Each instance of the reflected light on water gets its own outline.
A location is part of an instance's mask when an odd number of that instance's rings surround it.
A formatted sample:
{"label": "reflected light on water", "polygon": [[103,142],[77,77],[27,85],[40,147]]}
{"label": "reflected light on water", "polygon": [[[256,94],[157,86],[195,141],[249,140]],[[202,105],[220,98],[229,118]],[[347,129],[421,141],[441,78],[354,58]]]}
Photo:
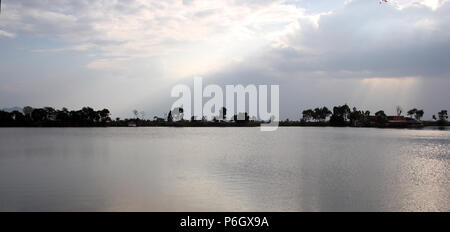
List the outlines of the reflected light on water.
{"label": "reflected light on water", "polygon": [[5,211],[450,211],[450,182],[450,131],[428,130],[405,130],[358,128],[280,128],[274,133],[260,133],[259,128],[0,128],[0,210]]}

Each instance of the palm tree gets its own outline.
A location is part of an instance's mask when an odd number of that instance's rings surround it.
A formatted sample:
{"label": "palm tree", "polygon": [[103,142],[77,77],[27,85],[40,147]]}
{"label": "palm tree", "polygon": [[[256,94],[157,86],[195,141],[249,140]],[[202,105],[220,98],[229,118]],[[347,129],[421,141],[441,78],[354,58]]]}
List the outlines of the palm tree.
{"label": "palm tree", "polygon": [[423,117],[424,113],[424,111],[422,110],[417,110],[415,116],[416,119],[419,120]]}
{"label": "palm tree", "polygon": [[416,114],[417,110],[418,109],[414,108],[410,110],[407,112],[407,115],[411,117]]}

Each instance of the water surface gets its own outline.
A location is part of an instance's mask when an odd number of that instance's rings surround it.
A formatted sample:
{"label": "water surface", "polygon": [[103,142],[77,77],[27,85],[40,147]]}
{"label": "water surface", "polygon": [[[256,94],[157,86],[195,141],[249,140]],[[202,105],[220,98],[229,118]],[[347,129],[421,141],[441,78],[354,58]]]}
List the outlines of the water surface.
{"label": "water surface", "polygon": [[258,128],[0,128],[0,211],[7,211],[450,211],[450,131],[352,128],[280,128],[275,132],[260,132]]}

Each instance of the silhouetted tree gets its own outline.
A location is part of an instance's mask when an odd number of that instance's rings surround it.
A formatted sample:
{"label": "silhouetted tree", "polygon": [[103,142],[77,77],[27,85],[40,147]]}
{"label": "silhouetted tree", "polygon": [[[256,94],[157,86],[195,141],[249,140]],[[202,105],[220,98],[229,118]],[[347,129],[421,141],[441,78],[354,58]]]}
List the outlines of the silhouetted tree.
{"label": "silhouetted tree", "polygon": [[52,121],[56,120],[56,110],[52,107],[44,107],[43,109],[45,110],[46,114],[46,120],[48,121]]}
{"label": "silhouetted tree", "polygon": [[75,122],[79,122],[83,121],[83,114],[81,110],[76,111],[74,110],[73,110],[69,112],[69,115],[70,121]]}
{"label": "silhouetted tree", "polygon": [[330,114],[331,116],[331,111],[329,111],[327,107],[322,107],[324,108],[315,108],[313,112],[312,113],[312,118],[316,121],[324,121]]}
{"label": "silhouetted tree", "polygon": [[169,111],[167,118],[167,122],[173,122],[172,111]]}
{"label": "silhouetted tree", "polygon": [[343,126],[347,124],[348,117],[350,113],[350,109],[346,103],[345,105],[333,107],[333,113],[330,119],[330,124],[336,126]]}
{"label": "silhouetted tree", "polygon": [[440,110],[442,111],[438,112],[438,125],[444,126],[446,124],[448,117],[447,110]]}
{"label": "silhouetted tree", "polygon": [[360,122],[364,121],[365,117],[365,113],[362,111],[358,111],[356,107],[354,107],[352,112],[349,113],[349,119],[351,123],[351,125],[356,126],[358,122]]}
{"label": "silhouetted tree", "polygon": [[14,121],[16,121],[20,122],[25,121],[25,117],[22,112],[20,112],[16,110],[10,113]]}
{"label": "silhouetted tree", "polygon": [[414,108],[412,109],[407,112],[407,115],[411,117],[412,117],[416,114],[417,110],[418,109]]}
{"label": "silhouetted tree", "polygon": [[448,117],[447,110],[440,110],[442,111],[438,112],[438,115],[439,121],[447,121]]}
{"label": "silhouetted tree", "polygon": [[424,113],[424,111],[422,110],[417,110],[415,114],[415,118],[418,120],[419,120],[423,117]]}
{"label": "silhouetted tree", "polygon": [[100,117],[95,110],[89,107],[83,107],[81,111],[82,111],[82,121],[93,122],[98,122],[100,119]]}
{"label": "silhouetted tree", "polygon": [[419,120],[423,117],[424,113],[424,111],[423,110],[419,110],[415,108],[412,109],[407,112],[407,114],[408,116],[413,117],[417,120]]}
{"label": "silhouetted tree", "polygon": [[31,114],[31,117],[33,121],[45,121],[47,118],[47,111],[43,109],[39,108],[38,109],[34,109]]}
{"label": "silhouetted tree", "polygon": [[70,119],[69,114],[69,113],[68,109],[64,107],[64,108],[61,109],[63,110],[58,110],[56,113],[56,120],[59,121],[68,121]]}
{"label": "silhouetted tree", "polygon": [[104,109],[100,111],[98,111],[98,114],[101,122],[103,122],[103,123],[111,121],[110,115],[110,111],[108,109]]}
{"label": "silhouetted tree", "polygon": [[377,122],[379,123],[383,123],[387,122],[387,117],[384,111],[382,110],[381,110],[377,112],[376,111],[375,115],[377,118]]}
{"label": "silhouetted tree", "polygon": [[33,110],[33,108],[29,106],[25,106],[22,111],[23,111],[25,118],[25,120],[30,121],[32,120],[31,114]]}
{"label": "silhouetted tree", "polygon": [[315,122],[319,121],[320,113],[321,113],[319,108],[315,108],[313,111],[312,117],[314,121],[317,121]]}
{"label": "silhouetted tree", "polygon": [[375,116],[380,117],[386,117],[386,115],[384,111],[382,110],[381,110],[377,112],[376,111]]}
{"label": "silhouetted tree", "polygon": [[318,114],[317,117],[319,121],[325,121],[327,117],[329,117],[332,113],[328,108],[324,106],[325,107],[320,108],[315,112]]}
{"label": "silhouetted tree", "polygon": [[0,111],[0,122],[9,122],[13,121],[13,119],[12,115],[8,112],[4,111]]}
{"label": "silhouetted tree", "polygon": [[306,110],[305,109],[302,113],[303,117],[302,115],[302,120],[306,122],[309,122],[312,118],[313,120],[314,111],[310,109]]}

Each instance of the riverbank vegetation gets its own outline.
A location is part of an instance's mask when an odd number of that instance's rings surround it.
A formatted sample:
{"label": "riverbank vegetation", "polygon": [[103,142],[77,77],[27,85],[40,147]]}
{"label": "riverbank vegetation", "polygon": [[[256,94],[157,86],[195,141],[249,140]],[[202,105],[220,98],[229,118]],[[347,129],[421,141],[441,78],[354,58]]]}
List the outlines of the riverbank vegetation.
{"label": "riverbank vegetation", "polygon": [[[192,115],[191,120],[183,120],[183,109],[179,108],[174,111],[169,111],[164,118],[155,116],[153,119],[144,119],[145,113],[133,110],[134,118],[121,119],[119,118],[111,119],[109,109],[95,110],[90,107],[84,107],[80,110],[56,109],[52,107],[34,108],[27,106],[20,111],[16,109],[12,111],[0,111],[0,126],[3,127],[149,127],[153,126],[190,127],[250,127],[259,126],[263,123],[267,123],[269,121],[259,121],[245,113],[240,113],[231,117],[231,120],[227,120],[226,108],[222,108],[219,115],[210,119],[204,117],[198,118]],[[355,107],[351,108],[346,104],[340,106],[336,106],[331,110],[326,107],[321,107],[313,109],[307,109],[302,111],[298,120],[292,120],[287,119],[279,122],[279,126],[307,126],[322,127],[326,126],[349,127],[402,127],[400,128],[431,126],[449,126],[447,110],[442,110],[433,116],[433,121],[421,121],[424,114],[423,110],[414,108],[406,112],[407,117],[402,115],[403,111],[401,107],[397,107],[397,115],[393,116],[386,115],[384,111],[380,110],[371,115],[371,112],[366,110],[359,110]]]}

